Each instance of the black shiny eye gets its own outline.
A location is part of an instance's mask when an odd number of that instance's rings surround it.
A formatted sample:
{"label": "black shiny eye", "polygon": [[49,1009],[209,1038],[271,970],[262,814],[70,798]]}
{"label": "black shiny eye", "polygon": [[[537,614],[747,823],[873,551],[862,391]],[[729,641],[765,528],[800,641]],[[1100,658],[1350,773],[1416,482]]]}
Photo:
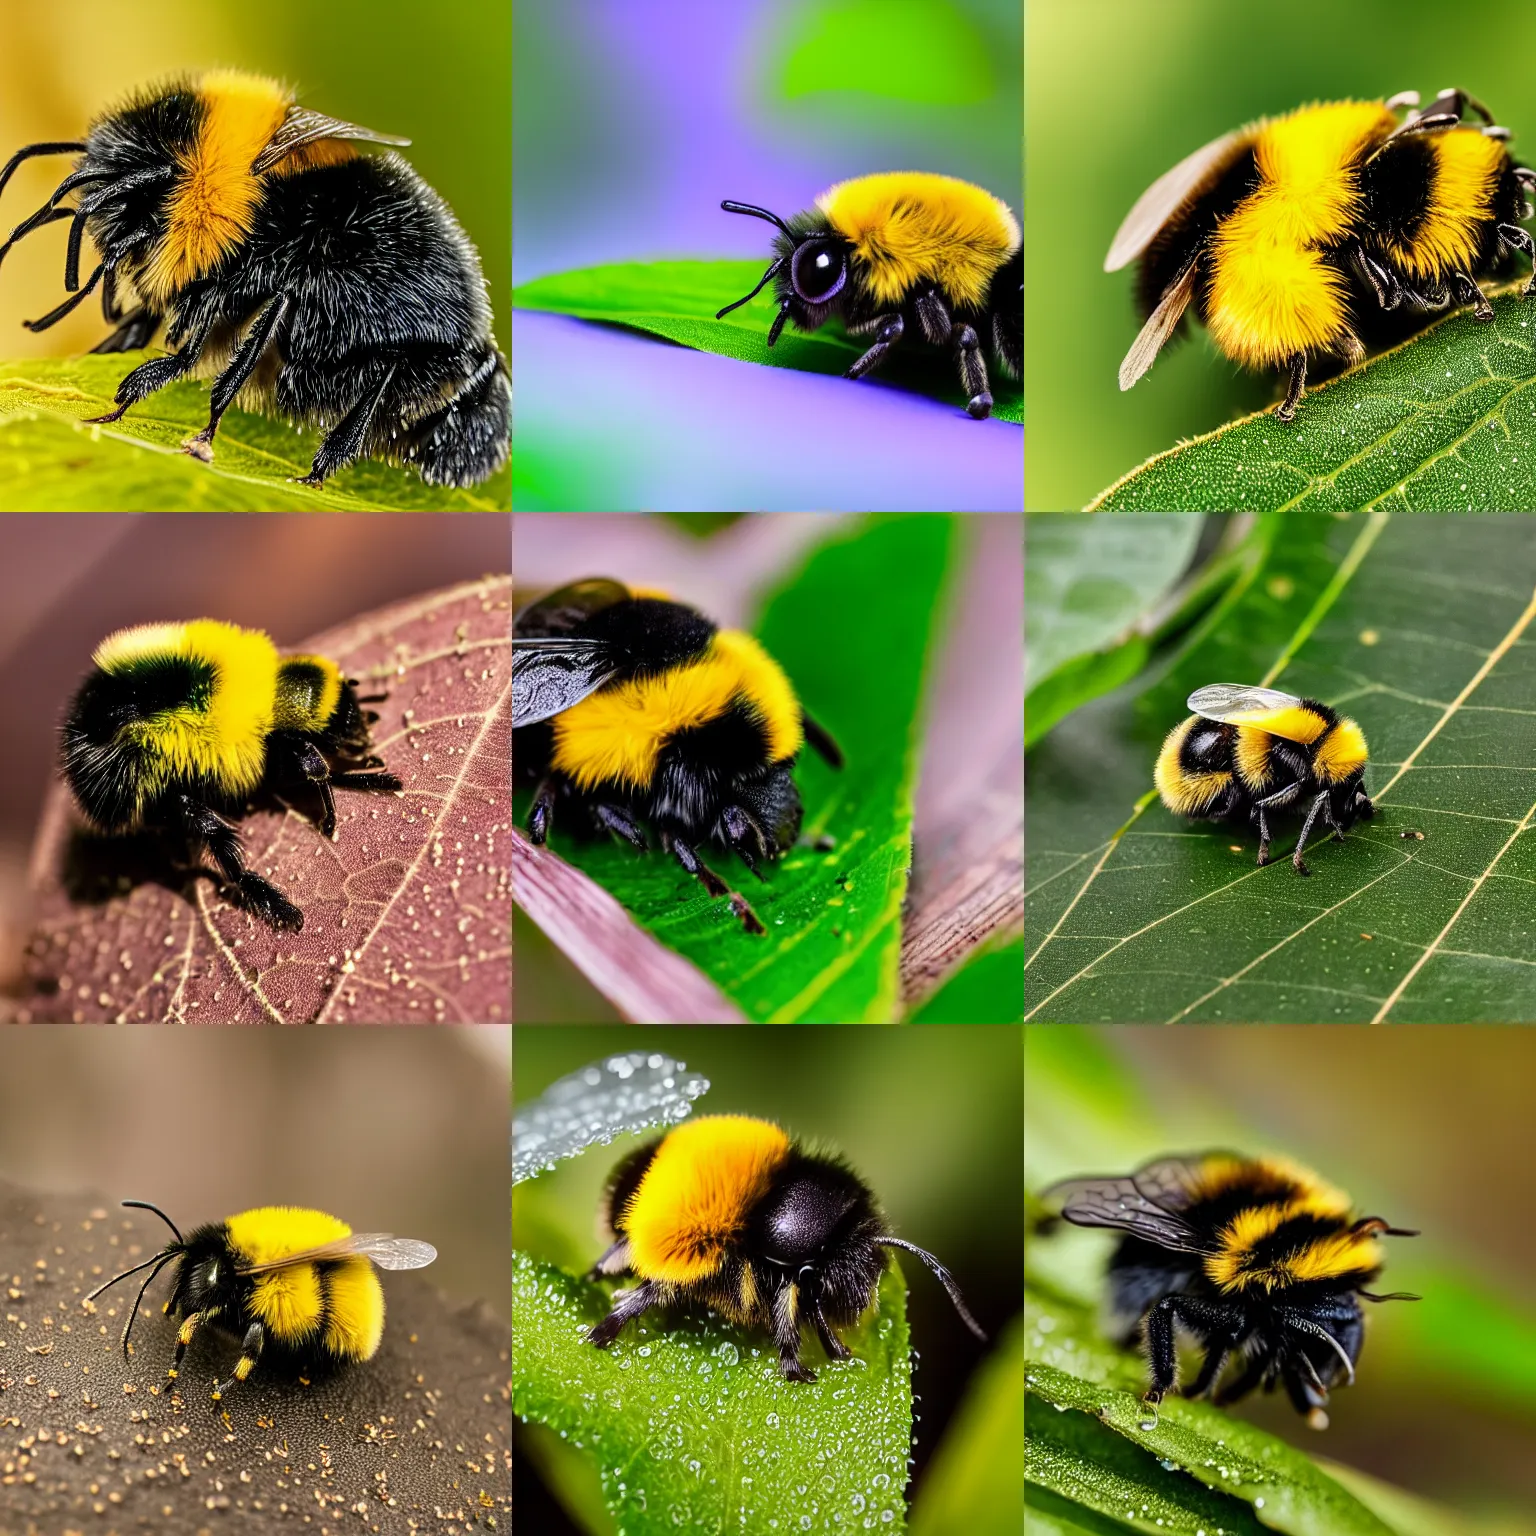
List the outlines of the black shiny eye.
{"label": "black shiny eye", "polygon": [[821,241],[807,241],[797,248],[791,261],[791,280],[797,295],[807,304],[825,304],[840,291],[846,281],[847,265],[843,251],[833,244]]}

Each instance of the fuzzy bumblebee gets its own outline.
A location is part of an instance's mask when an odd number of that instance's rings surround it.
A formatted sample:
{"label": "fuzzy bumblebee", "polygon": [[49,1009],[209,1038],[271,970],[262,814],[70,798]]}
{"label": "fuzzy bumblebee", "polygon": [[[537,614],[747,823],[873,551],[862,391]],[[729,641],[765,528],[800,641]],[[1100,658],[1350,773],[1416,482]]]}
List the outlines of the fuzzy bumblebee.
{"label": "fuzzy bumblebee", "polygon": [[813,331],[839,314],[851,335],[873,339],[844,375],[856,380],[876,368],[909,331],[934,346],[952,349],[972,418],[987,418],[993,405],[984,353],[988,350],[1007,375],[1017,378],[1022,368],[1022,244],[1019,223],[1007,205],[986,191],[955,178],[928,173],[900,172],[866,176],[839,183],[817,198],[815,211],[798,214],[788,223],[761,207],[725,200],[722,209],[767,220],[778,228],[774,260],[752,292],[719,311],[716,319],[745,304],[772,280],[779,309],[766,340],[773,347],[787,320],[803,331]]}
{"label": "fuzzy bumblebee", "polygon": [[421,1269],[436,1259],[436,1249],[428,1243],[381,1233],[355,1233],[346,1224],[323,1212],[295,1207],[261,1207],[194,1229],[185,1239],[167,1215],[149,1202],[129,1200],[123,1206],[152,1211],[168,1225],[175,1238],[147,1260],[112,1277],[85,1299],[91,1301],[124,1278],[149,1269],[125,1323],[120,1344],[127,1359],[132,1327],[143,1296],[163,1268],[174,1263],[172,1292],[163,1309],[180,1323],[168,1379],[177,1380],[185,1351],[200,1328],[209,1324],[241,1340],[241,1353],[228,1379],[214,1384],[212,1395],[218,1401],[237,1383],[246,1381],[264,1356],[292,1372],[369,1361],[378,1351],[384,1327],[385,1300],[374,1266],[392,1270]]}
{"label": "fuzzy bumblebee", "polygon": [[1175,814],[1199,820],[1221,820],[1256,827],[1259,833],[1258,865],[1268,864],[1270,841],[1269,815],[1306,806],[1305,819],[1292,859],[1297,874],[1310,874],[1301,857],[1309,834],[1320,816],[1341,840],[1357,819],[1371,819],[1375,807],[1362,786],[1369,752],[1359,725],[1321,702],[1262,687],[1216,683],[1194,691],[1186,702],[1193,713],[1167,735],[1154,768],[1154,782],[1164,804]]}
{"label": "fuzzy bumblebee", "polygon": [[633,591],[613,580],[593,577],[559,589],[518,612],[513,625],[513,758],[516,777],[537,787],[527,827],[534,843],[546,842],[557,808],[571,812],[582,831],[614,833],[642,850],[647,846],[640,819],[655,826],[664,849],[714,897],[727,897],[746,931],[762,935],[764,928],[748,903],[701,861],[696,846],[706,840],[737,853],[753,873],[795,842],[803,806],[791,771],[806,740],[835,768],[842,756],[829,735],[805,714],[784,671],[754,638],[740,631],[719,629],[700,612],[657,593]]}
{"label": "fuzzy bumblebee", "polygon": [[602,1218],[613,1243],[595,1264],[589,1279],[633,1273],[642,1283],[615,1296],[611,1312],[588,1335],[594,1346],[608,1348],[628,1323],[653,1307],[702,1301],[741,1327],[760,1326],[772,1332],[784,1378],[807,1383],[816,1377],[800,1360],[801,1331],[811,1329],[831,1360],[850,1356],[834,1329],[852,1325],[872,1307],[888,1257],[881,1249],[897,1247],[917,1255],[941,1281],[962,1320],[979,1339],[986,1337],[969,1313],[952,1276],[932,1254],[891,1235],[866,1184],[839,1159],[808,1153],[776,1124],[742,1115],[693,1118],[631,1153],[616,1166],[604,1196]]}
{"label": "fuzzy bumblebee", "polygon": [[[1528,195],[1536,186],[1536,173],[1512,160],[1507,148],[1508,130],[1494,124],[1486,107],[1451,88],[1420,112],[1416,91],[1385,100],[1317,103],[1231,132],[1194,152],[1150,186],[1123,221],[1103,265],[1113,272],[1140,258],[1138,294],[1146,322],[1120,366],[1119,387],[1127,390],[1141,378],[1192,307],[1222,353],[1248,369],[1288,369],[1288,386],[1275,416],[1290,422],[1303,393],[1309,369],[1330,371],[1362,360],[1369,348],[1400,340],[1452,305],[1471,303],[1476,320],[1491,321],[1494,313],[1477,280],[1505,272],[1517,251],[1536,258],[1536,243],[1520,223],[1533,217]],[[1468,108],[1484,120],[1480,127],[1463,121]]]}
{"label": "fuzzy bumblebee", "polygon": [[61,766],[78,803],[95,828],[108,833],[155,832],[184,845],[208,848],[241,905],[275,929],[300,930],[303,914],[273,884],[246,868],[240,838],[225,817],[239,817],[259,791],[301,799],[314,807],[321,836],[334,837],[336,821],[333,789],[397,793],[403,786],[372,752],[369,727],[378,720],[332,660],[312,654],[281,655],[267,634],[208,618],[182,623],[149,624],[117,631],[100,643],[61,728]]}
{"label": "fuzzy bumblebee", "polygon": [[[1368,1290],[1383,1268],[1382,1236],[1416,1236],[1375,1216],[1354,1216],[1349,1199],[1305,1169],[1279,1158],[1247,1158],[1229,1151],[1153,1160],[1129,1175],[1069,1179],[1044,1191],[1043,1199],[1060,1203],[1062,1218],[1080,1226],[1113,1228],[1124,1233],[1107,1267],[1113,1329],[1121,1343],[1145,1345],[1152,1375],[1144,1400],[1155,1405],[1175,1386],[1177,1372],[1175,1328],[1191,1333],[1206,1352],[1199,1370],[1183,1394],[1231,1404],[1260,1386],[1267,1392],[1282,1384],[1296,1409],[1316,1429],[1326,1428],[1329,1392],[1342,1381],[1352,1384],[1365,1333],[1361,1301],[1418,1300],[1406,1294],[1377,1295]],[[1223,1371],[1235,1354],[1241,1369],[1222,1384]]]}
{"label": "fuzzy bumblebee", "polygon": [[[28,327],[40,332],[65,317],[101,285],[103,317],[118,328],[92,350],[110,354],[147,347],[163,324],[170,353],[135,366],[116,388],[116,409],[94,421],[111,422],[172,380],[193,374],[213,378],[208,425],[183,446],[208,461],[221,417],[235,400],[326,433],[303,484],[317,485],[360,455],[415,467],[430,485],[463,486],[482,481],[504,462],[509,451],[510,379],[491,334],[491,314],[477,252],[442,200],[398,155],[362,156],[354,142],[409,143],[302,107],[275,80],[216,70],[140,91],[96,118],[83,141],[35,143],[17,152],[0,172],[0,191],[23,158],[77,152],[80,157],[46,204],[13,230],[0,255],[30,232],[55,221],[71,221],[63,285],[73,296]],[[82,237],[88,233],[101,258],[82,288],[79,278]]]}

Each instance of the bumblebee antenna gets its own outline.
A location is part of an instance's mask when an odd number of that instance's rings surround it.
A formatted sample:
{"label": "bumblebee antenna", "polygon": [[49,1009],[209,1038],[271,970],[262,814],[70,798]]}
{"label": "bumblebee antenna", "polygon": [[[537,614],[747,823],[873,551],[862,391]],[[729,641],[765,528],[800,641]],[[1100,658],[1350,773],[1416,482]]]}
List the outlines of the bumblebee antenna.
{"label": "bumblebee antenna", "polygon": [[882,1237],[874,1240],[880,1245],[897,1247],[915,1254],[931,1269],[946,1290],[959,1316],[973,1334],[983,1342],[987,1342],[987,1336],[974,1319],[966,1307],[958,1286],[952,1275],[933,1255],[911,1243],[894,1237]]}
{"label": "bumblebee antenna", "polygon": [[718,311],[715,318],[720,319],[726,314],[748,302],[757,295],[782,268],[784,264],[784,258],[780,257],[771,264],[755,287],[744,297]]}
{"label": "bumblebee antenna", "polygon": [[802,237],[797,236],[780,217],[762,207],[726,200],[721,203],[722,210],[756,217],[772,223],[796,244],[800,243]]}
{"label": "bumblebee antenna", "polygon": [[179,1230],[167,1215],[155,1205],[149,1202],[132,1199],[121,1201],[122,1207],[144,1209],[152,1212],[160,1217],[170,1229],[177,1239],[178,1244],[185,1245],[185,1240]]}
{"label": "bumblebee antenna", "polygon": [[66,153],[83,152],[87,147],[84,142],[75,141],[42,142],[27,146],[16,152],[0,171],[0,191],[1,193],[19,164],[26,159],[41,156]]}

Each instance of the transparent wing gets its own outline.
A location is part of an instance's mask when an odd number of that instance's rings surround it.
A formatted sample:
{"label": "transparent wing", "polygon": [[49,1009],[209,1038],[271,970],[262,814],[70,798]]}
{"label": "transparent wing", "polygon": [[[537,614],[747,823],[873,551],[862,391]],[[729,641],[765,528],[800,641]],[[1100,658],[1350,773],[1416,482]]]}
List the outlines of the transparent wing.
{"label": "transparent wing", "polygon": [[1043,1192],[1043,1199],[1061,1202],[1061,1216],[1080,1226],[1113,1228],[1125,1231],[1168,1249],[1181,1252],[1201,1252],[1200,1237],[1175,1209],[1169,1209],[1137,1185],[1145,1169],[1134,1175],[1091,1177],[1062,1181]]}
{"label": "transparent wing", "polygon": [[1170,217],[1186,200],[1194,190],[1245,138],[1245,130],[1234,130],[1198,149],[1154,181],[1138,199],[1118,229],[1104,263],[1107,273],[1118,270],[1144,252]]}
{"label": "transparent wing", "polygon": [[295,150],[311,143],[327,139],[345,139],[371,142],[394,146],[409,146],[411,141],[407,138],[385,134],[300,107],[293,107],[266,146],[252,164],[252,174],[262,175]]}
{"label": "transparent wing", "polygon": [[618,669],[611,648],[601,642],[572,637],[513,639],[513,729],[539,722],[570,708],[599,689],[616,674]]}
{"label": "transparent wing", "polygon": [[543,637],[570,635],[588,618],[599,611],[629,598],[631,594],[626,586],[612,578],[586,578],[552,591],[520,610],[514,618],[513,633],[515,638]]}
{"label": "transparent wing", "polygon": [[1223,722],[1239,722],[1244,716],[1297,707],[1301,701],[1297,697],[1281,691],[1252,685],[1214,684],[1199,688],[1187,698],[1187,708],[1205,718]]}
{"label": "transparent wing", "polygon": [[1120,366],[1118,377],[1121,391],[1128,390],[1150,369],[1158,353],[1174,332],[1193,295],[1197,271],[1197,260],[1192,256],[1165,291],[1135,339]]}
{"label": "transparent wing", "polygon": [[336,1241],[260,1264],[239,1266],[241,1274],[260,1274],[304,1262],[314,1262],[352,1257],[366,1257],[382,1268],[393,1270],[417,1269],[430,1265],[438,1255],[435,1247],[425,1241],[398,1237],[385,1233],[353,1233]]}

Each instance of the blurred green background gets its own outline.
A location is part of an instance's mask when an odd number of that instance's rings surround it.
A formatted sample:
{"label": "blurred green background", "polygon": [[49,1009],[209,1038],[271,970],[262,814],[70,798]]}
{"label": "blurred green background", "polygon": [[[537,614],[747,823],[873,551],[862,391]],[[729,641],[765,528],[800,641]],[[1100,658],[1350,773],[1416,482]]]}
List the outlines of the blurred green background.
{"label": "blurred green background", "polygon": [[[777,1121],[798,1138],[842,1152],[874,1190],[895,1233],[934,1252],[954,1274],[973,1313],[993,1341],[1021,1306],[1022,1207],[1020,1122],[1022,1089],[1021,1030],[989,1026],[893,1031],[851,1028],[519,1027],[514,1039],[514,1104],[526,1104],[558,1078],[610,1053],[662,1050],[710,1079],[711,1090],[695,1103],[694,1114],[743,1113]],[[516,1187],[513,1203],[513,1245],[574,1271],[587,1269],[606,1245],[597,1236],[597,1204],[607,1174],[639,1138],[623,1138],[560,1164],[556,1171]],[[916,1363],[914,1385],[919,1401],[914,1432],[915,1486],[987,1349],[968,1334],[933,1275],[910,1256],[902,1258]],[[532,1511],[520,1480],[514,1496],[525,1515]]]}
{"label": "blurred green background", "polygon": [[[1314,1455],[1336,1460],[1468,1513],[1525,1515],[1536,1492],[1536,1460],[1529,1454],[1536,1423],[1536,1226],[1536,1130],[1530,1118],[1530,1084],[1536,1080],[1536,1031],[1466,1026],[1403,1026],[1384,1031],[1288,1026],[1217,1029],[1039,1026],[1026,1030],[1025,1171],[1030,1198],[1059,1177],[1125,1173],[1154,1156],[1222,1148],[1289,1155],[1352,1195],[1358,1207],[1422,1234],[1388,1241],[1385,1280],[1373,1290],[1418,1292],[1421,1302],[1372,1308],[1356,1386],[1335,1395],[1327,1433],[1309,1431],[1283,1397],[1256,1396],[1231,1410]],[[1068,1295],[1098,1295],[1110,1237],[1065,1226],[1026,1242],[1030,1278]]]}
{"label": "blurred green background", "polygon": [[[0,60],[0,162],[31,141],[80,138],[92,117],[130,91],[170,74],[228,66],[276,76],[296,88],[302,102],[322,112],[413,140],[402,153],[449,204],[481,254],[502,350],[509,346],[511,158],[511,16],[506,0],[465,0],[430,8],[405,0],[264,0],[256,6],[229,0],[73,0],[6,0]],[[20,326],[60,302],[67,230],[58,224],[17,245],[0,271],[0,357],[59,356],[86,351],[105,334],[98,306],[91,302],[54,328],[35,337]],[[69,168],[67,156],[26,161],[5,190],[0,229],[9,230],[45,201]]]}
{"label": "blurred green background", "polygon": [[1441,87],[1458,86],[1482,100],[1513,133],[1512,152],[1524,162],[1536,155],[1536,13],[1505,0],[1461,12],[1431,0],[1312,0],[1235,4],[1217,0],[1032,0],[1027,9],[1026,392],[1031,412],[1026,505],[1039,510],[1077,509],[1150,455],[1279,398],[1270,379],[1243,373],[1213,350],[1198,327],[1192,340],[1170,347],[1131,392],[1119,392],[1116,369],[1141,324],[1133,302],[1133,269],[1105,275],[1101,266],[1114,232],[1142,190],[1189,152],[1248,121],[1320,99],[1379,98],[1414,88],[1427,100]]}

